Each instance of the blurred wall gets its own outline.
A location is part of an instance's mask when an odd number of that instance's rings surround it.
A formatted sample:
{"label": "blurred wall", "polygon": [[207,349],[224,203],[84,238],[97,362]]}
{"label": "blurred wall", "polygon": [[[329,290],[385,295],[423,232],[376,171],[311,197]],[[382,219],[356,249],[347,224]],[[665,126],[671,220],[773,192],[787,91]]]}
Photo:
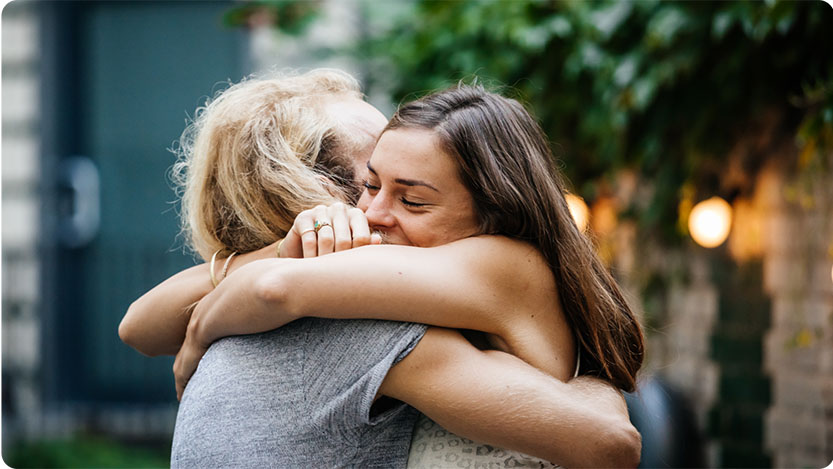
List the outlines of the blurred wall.
{"label": "blurred wall", "polygon": [[40,338],[41,319],[39,313],[41,302],[39,287],[40,266],[38,255],[38,242],[40,237],[39,214],[42,206],[39,191],[40,173],[40,141],[39,134],[40,82],[38,70],[40,53],[39,34],[40,25],[33,2],[15,2],[6,5],[2,13],[2,139],[2,343],[2,389],[3,433],[4,439],[17,433],[29,434],[36,431],[36,422],[21,416],[38,415],[40,410],[39,390],[38,385],[42,352]]}
{"label": "blurred wall", "polygon": [[[245,29],[223,26],[223,15],[232,2],[17,2],[6,5],[2,14],[2,129],[2,277],[2,390],[4,455],[9,445],[28,440],[66,438],[82,433],[140,440],[169,440],[177,406],[170,369],[171,358],[147,359],[119,341],[116,326],[132,300],[169,275],[194,263],[177,239],[178,221],[171,202],[177,199],[165,174],[176,158],[169,150],[184,128],[187,118],[228,80],[237,81],[250,70]],[[65,219],[78,211],[80,194],[67,184],[65,169],[82,154],[100,176],[94,186],[98,192],[96,210],[100,223],[89,239],[68,241]]]}
{"label": "blurred wall", "polygon": [[733,228],[727,243],[711,251],[691,243],[677,252],[645,252],[629,242],[631,255],[619,256],[619,268],[634,278],[643,266],[632,261],[665,266],[665,275],[670,283],[662,308],[664,315],[648,327],[648,357],[645,373],[661,376],[684,395],[693,411],[705,445],[705,463],[711,467],[826,467],[833,459],[833,272],[833,177],[829,174],[796,174],[783,163],[794,160],[796,148],[792,142],[772,147],[772,164],[759,174],[751,199],[735,199]]}
{"label": "blurred wall", "polygon": [[[822,173],[793,179],[773,172],[762,175],[767,197],[762,201],[764,244],[764,288],[772,300],[771,327],[766,334],[764,348],[765,368],[772,381],[772,404],[766,413],[765,434],[767,448],[772,452],[774,467],[827,467],[833,460],[833,269],[833,175]],[[795,198],[796,188],[801,196]]]}

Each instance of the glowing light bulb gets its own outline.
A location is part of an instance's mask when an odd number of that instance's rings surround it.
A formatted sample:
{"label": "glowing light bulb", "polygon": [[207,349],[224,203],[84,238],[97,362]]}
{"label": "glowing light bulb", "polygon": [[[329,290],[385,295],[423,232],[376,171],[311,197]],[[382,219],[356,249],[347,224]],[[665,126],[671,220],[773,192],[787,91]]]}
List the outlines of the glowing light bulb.
{"label": "glowing light bulb", "polygon": [[565,194],[565,196],[571,215],[580,231],[584,231],[587,226],[589,218],[589,210],[586,204],[582,198],[573,194]]}
{"label": "glowing light bulb", "polygon": [[730,205],[724,200],[718,197],[713,197],[695,205],[692,209],[688,221],[689,231],[694,241],[704,247],[713,248],[722,244],[728,236],[731,227],[732,215],[732,210]]}

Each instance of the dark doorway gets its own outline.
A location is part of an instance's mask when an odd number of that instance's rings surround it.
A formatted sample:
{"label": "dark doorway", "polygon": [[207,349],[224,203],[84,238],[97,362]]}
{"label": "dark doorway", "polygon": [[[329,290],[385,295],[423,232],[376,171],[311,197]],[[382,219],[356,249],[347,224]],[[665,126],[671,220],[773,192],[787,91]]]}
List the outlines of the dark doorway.
{"label": "dark doorway", "polygon": [[44,225],[43,254],[44,330],[43,380],[46,403],[88,403],[92,405],[130,403],[152,404],[175,403],[171,358],[145,358],[119,341],[116,328],[131,301],[173,272],[193,264],[193,259],[182,252],[182,239],[177,239],[178,225],[175,196],[166,174],[176,158],[168,151],[185,127],[185,118],[228,80],[239,81],[247,66],[244,33],[222,25],[222,16],[232,2],[81,1],[41,3],[43,23],[43,151]]}

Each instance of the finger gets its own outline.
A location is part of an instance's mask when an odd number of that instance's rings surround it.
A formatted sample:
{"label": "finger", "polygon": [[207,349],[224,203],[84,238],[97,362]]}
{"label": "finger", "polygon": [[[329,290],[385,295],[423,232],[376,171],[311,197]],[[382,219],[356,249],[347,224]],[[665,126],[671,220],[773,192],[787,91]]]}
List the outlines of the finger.
{"label": "finger", "polygon": [[280,246],[280,251],[277,257],[286,258],[303,258],[303,251],[302,238],[296,231],[294,225],[293,228],[288,231]]}
{"label": "finger", "polygon": [[318,224],[317,233],[317,253],[319,257],[326,254],[332,253],[334,248],[334,233],[331,221],[328,212],[328,208],[324,206],[317,206],[314,210],[315,220]]}
{"label": "finger", "polygon": [[374,245],[378,245],[382,244],[383,240],[382,236],[378,233],[373,233],[371,236],[371,244]]}
{"label": "finger", "polygon": [[182,358],[179,353],[175,362],[175,384],[177,395],[177,399],[181,401],[188,379],[187,378],[188,375],[182,371],[183,362]]}
{"label": "finger", "polygon": [[351,208],[348,212],[352,234],[352,247],[354,248],[370,244],[371,240],[370,228],[365,215],[359,208]]}
{"label": "finger", "polygon": [[353,242],[351,228],[351,224],[348,217],[348,207],[340,202],[329,207],[329,214],[332,224],[334,236],[334,250],[337,252],[347,250],[353,247]]}
{"label": "finger", "polygon": [[314,229],[315,211],[318,208],[307,210],[302,212],[297,216],[293,225],[293,230],[300,239],[304,258],[317,256],[317,235]]}
{"label": "finger", "polygon": [[320,256],[334,252],[335,236],[331,223],[320,227],[318,234],[318,255]]}
{"label": "finger", "polygon": [[177,354],[174,364],[175,383],[178,399],[181,399],[185,389],[206,350],[199,347],[192,341],[190,336],[186,335],[186,338],[180,350]]}
{"label": "finger", "polygon": [[173,366],[173,370],[175,379],[175,386],[177,398],[180,402],[184,391],[185,383],[182,382],[180,378],[180,373],[178,372],[181,362],[180,354],[178,353]]}

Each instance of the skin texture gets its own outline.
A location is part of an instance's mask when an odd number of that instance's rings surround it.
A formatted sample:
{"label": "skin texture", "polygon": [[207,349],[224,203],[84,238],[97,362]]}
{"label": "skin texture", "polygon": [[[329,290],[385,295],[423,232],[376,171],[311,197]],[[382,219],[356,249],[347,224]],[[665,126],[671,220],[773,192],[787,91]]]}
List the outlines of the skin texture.
{"label": "skin texture", "polygon": [[[381,393],[410,403],[451,430],[470,438],[523,451],[570,466],[635,466],[639,459],[639,435],[629,423],[623,399],[616,390],[599,380],[583,379],[564,384],[503,352],[477,350],[456,331],[432,327],[413,352],[389,372]],[[200,336],[201,313],[190,317],[183,309],[210,291],[207,267],[201,264],[162,283],[132,305],[120,328],[122,339],[149,354],[169,353],[178,350],[177,365],[188,361],[187,356],[202,347],[179,346],[188,327],[191,340]],[[429,201],[434,207],[409,214],[399,193],[407,193],[408,197],[429,197],[395,181],[402,178],[390,174],[388,162],[373,160],[371,164],[375,171],[379,190],[362,198],[362,204],[370,209],[374,227],[394,241],[435,245],[448,238],[467,235],[472,226],[465,217],[444,208],[443,201]],[[264,304],[281,298],[266,282],[276,279],[268,276],[261,282],[247,282],[246,269],[252,273],[275,262],[287,266],[294,263],[274,259],[275,245],[249,258],[239,256],[234,259],[228,277],[200,303],[199,309],[221,304],[226,292],[230,293],[227,300],[253,286],[257,291],[237,302],[234,307],[244,309],[255,303]],[[368,238],[361,232],[357,240],[345,241],[343,221],[314,233],[301,225],[305,219],[300,216],[281,248],[282,256],[319,255],[362,245]],[[414,220],[422,218],[423,227],[430,218],[450,220],[453,231],[421,235]],[[520,343],[518,354],[525,354],[522,341],[512,341],[510,332],[502,331],[503,321],[495,316],[490,324],[495,337],[508,337],[507,343]],[[437,314],[438,324],[461,328],[454,314]],[[568,367],[538,363],[540,367],[561,376]],[[520,242],[511,253],[525,252],[518,259],[526,259],[532,249]],[[331,214],[319,208],[307,214],[306,221]],[[169,330],[162,338],[151,342],[147,339],[161,330]],[[503,258],[492,255],[492,249],[489,256],[478,255],[471,258],[491,258],[499,265]],[[484,269],[475,265],[472,272],[460,274],[464,278]],[[473,392],[471,382],[488,382]],[[354,213],[345,215],[350,222],[352,237]],[[438,189],[448,189],[441,181],[434,181]],[[258,255],[272,259],[254,262]],[[347,124],[363,121],[354,117]],[[535,352],[525,357],[534,361]]]}

